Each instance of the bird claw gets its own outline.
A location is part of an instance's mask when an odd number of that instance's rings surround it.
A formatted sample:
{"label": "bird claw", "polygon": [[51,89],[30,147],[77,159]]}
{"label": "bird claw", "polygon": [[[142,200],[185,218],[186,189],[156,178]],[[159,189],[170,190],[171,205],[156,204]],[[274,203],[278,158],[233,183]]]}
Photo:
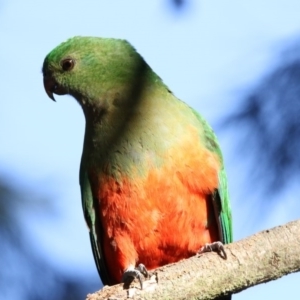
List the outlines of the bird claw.
{"label": "bird claw", "polygon": [[227,256],[223,243],[219,241],[208,244],[206,244],[202,247],[201,248],[198,253],[202,253],[209,252],[213,251],[218,253],[223,259],[227,259]]}
{"label": "bird claw", "polygon": [[128,267],[124,272],[122,278],[122,282],[126,284],[126,283],[130,282],[134,279],[137,278],[139,281],[141,288],[142,289],[143,289],[143,285],[142,278],[143,276],[147,278],[149,275],[149,274],[145,266],[146,265],[140,264],[135,268],[132,266]]}

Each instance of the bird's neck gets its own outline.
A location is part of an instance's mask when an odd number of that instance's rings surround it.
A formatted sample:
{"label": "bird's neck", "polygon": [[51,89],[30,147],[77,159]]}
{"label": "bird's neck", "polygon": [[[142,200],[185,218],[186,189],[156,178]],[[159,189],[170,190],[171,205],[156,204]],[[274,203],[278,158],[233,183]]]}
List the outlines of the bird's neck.
{"label": "bird's neck", "polygon": [[132,82],[124,84],[116,84],[112,89],[103,89],[91,98],[87,99],[83,98],[77,99],[83,109],[86,120],[85,145],[90,149],[95,148],[105,150],[118,141],[132,123],[137,124],[136,126],[141,126],[140,118],[142,114],[140,112],[150,106],[153,99],[158,98],[157,94],[164,92],[168,92],[167,88],[162,82],[160,78],[149,68],[142,76],[135,78]]}
{"label": "bird's neck", "polygon": [[151,97],[149,95],[161,89],[163,90],[167,90],[167,88],[156,74],[152,71],[148,65],[136,76],[132,76],[127,80],[118,82],[117,80],[113,86],[109,85],[101,84],[94,90],[89,90],[85,93],[81,93],[81,95],[73,95],[81,105],[85,115],[87,126],[103,125],[106,124],[110,126],[116,124],[124,122],[133,112],[137,111],[142,103],[146,101],[151,101]]}

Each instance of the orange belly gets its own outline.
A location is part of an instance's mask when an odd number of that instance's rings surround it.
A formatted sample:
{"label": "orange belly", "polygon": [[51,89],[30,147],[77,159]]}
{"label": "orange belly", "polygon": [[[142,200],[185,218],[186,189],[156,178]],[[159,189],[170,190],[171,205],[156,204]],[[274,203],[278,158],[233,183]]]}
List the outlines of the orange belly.
{"label": "orange belly", "polygon": [[151,168],[145,176],[138,175],[118,180],[103,174],[98,176],[92,176],[93,193],[98,202],[98,210],[97,215],[103,230],[102,244],[106,265],[112,281],[116,283],[120,282],[124,270],[130,265],[135,266],[142,262],[148,270],[192,256],[206,243],[219,240],[218,229],[211,201],[211,194],[218,186],[218,176],[219,162],[210,151],[203,149],[194,149],[197,153],[191,153],[181,160],[175,158],[176,164],[172,166],[172,161],[159,168]]}

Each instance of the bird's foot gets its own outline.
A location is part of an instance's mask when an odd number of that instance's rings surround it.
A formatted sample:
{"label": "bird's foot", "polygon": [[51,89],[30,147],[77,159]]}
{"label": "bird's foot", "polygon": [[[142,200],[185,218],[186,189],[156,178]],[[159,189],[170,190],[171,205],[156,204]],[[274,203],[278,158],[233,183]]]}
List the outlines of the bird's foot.
{"label": "bird's foot", "polygon": [[143,276],[147,278],[149,275],[149,274],[144,264],[139,264],[136,268],[131,265],[124,271],[122,278],[122,282],[126,284],[130,283],[136,278],[138,279],[141,287],[142,290],[143,288],[143,283],[142,278]]}
{"label": "bird's foot", "polygon": [[227,259],[227,256],[223,243],[219,241],[215,242],[209,244],[206,244],[202,247],[201,248],[198,253],[202,253],[209,252],[213,251],[218,253],[223,259]]}

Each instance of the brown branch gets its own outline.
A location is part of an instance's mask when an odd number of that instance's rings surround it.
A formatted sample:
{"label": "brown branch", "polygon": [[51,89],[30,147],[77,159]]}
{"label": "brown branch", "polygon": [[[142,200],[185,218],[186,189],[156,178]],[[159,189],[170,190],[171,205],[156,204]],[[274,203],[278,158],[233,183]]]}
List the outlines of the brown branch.
{"label": "brown branch", "polygon": [[122,284],[104,288],[96,293],[87,295],[87,300],[120,300],[130,298],[139,299],[213,299],[218,296],[241,291],[255,285],[277,279],[287,274],[300,271],[300,219],[275,228],[258,233],[245,239],[225,246],[228,258],[224,260],[215,253],[207,253],[195,256],[189,259],[183,260],[175,264],[165,266],[155,270],[151,279],[144,282],[144,289],[140,290],[138,283],[134,282],[129,289],[124,289]]}

